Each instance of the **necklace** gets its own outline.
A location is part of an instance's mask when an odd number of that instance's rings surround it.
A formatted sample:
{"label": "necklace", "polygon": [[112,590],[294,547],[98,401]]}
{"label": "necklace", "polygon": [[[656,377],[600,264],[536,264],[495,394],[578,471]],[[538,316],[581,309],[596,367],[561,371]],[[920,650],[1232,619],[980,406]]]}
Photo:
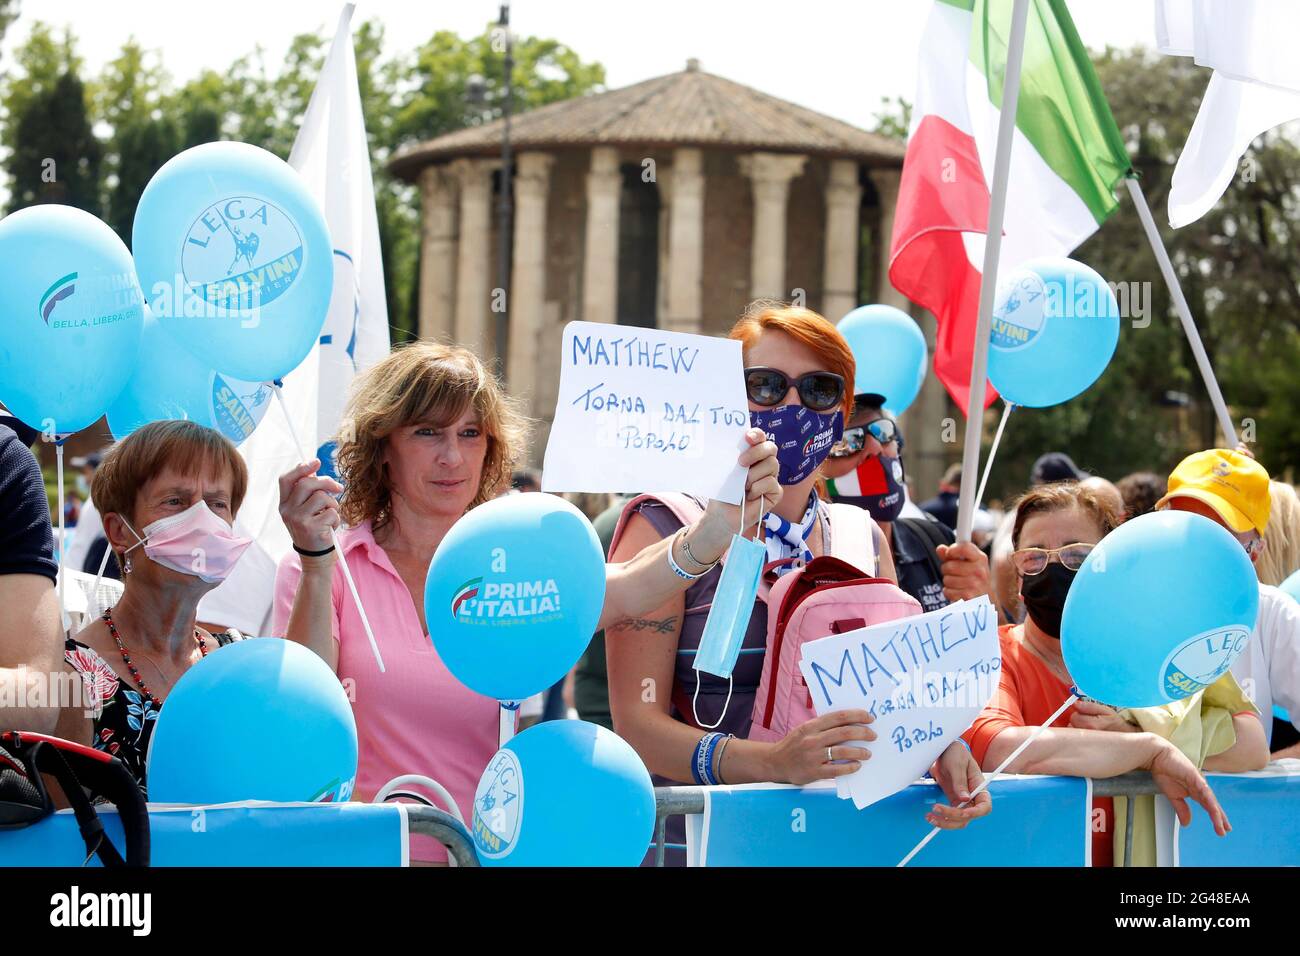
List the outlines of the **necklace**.
{"label": "necklace", "polygon": [[[113,609],[109,608],[103,612],[102,617],[106,622],[111,636],[115,642],[124,661],[130,675],[145,697],[158,709],[162,707],[162,701],[151,693],[133,662],[118,632],[111,615]],[[206,642],[199,630],[195,628],[194,635],[202,657],[206,657],[208,653]]]}

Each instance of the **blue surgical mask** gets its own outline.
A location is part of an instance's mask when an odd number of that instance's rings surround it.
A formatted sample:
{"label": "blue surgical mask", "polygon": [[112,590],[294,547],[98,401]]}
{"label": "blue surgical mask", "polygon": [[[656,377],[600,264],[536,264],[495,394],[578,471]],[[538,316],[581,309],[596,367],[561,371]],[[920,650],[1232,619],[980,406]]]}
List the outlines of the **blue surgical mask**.
{"label": "blue surgical mask", "polygon": [[699,688],[699,675],[692,703],[696,724],[705,729],[713,729],[721,724],[730,701],[732,674],[747,631],[757,596],[758,585],[767,556],[766,546],[758,540],[746,538],[738,533],[733,537],[714,596],[696,654],[693,666],[696,670],[727,678],[729,682],[728,696],[722,712],[715,723],[706,725],[699,718],[697,707]]}

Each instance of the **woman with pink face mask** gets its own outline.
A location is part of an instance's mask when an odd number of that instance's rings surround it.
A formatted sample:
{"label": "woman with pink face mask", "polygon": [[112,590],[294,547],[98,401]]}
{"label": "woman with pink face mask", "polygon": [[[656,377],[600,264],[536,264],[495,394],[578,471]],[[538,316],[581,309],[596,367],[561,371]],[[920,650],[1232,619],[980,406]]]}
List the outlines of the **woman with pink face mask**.
{"label": "woman with pink face mask", "polygon": [[105,456],[93,480],[92,495],[102,514],[105,534],[121,570],[124,593],[102,616],[65,642],[65,664],[81,681],[85,697],[62,711],[57,735],[86,743],[119,757],[144,787],[145,757],[159,709],[176,681],[198,660],[242,636],[232,631],[213,633],[197,624],[198,601],[223,580],[252,541],[235,534],[231,526],[247,488],[247,467],[229,440],[214,430],[189,421],[162,421],[146,424],[115,445]]}

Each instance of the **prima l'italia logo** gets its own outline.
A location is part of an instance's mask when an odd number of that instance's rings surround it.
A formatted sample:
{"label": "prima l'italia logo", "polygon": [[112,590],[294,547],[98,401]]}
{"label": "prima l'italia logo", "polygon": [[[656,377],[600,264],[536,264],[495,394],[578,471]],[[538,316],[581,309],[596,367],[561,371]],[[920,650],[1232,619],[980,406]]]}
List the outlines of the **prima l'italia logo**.
{"label": "prima l'italia logo", "polygon": [[49,287],[41,298],[38,307],[38,311],[44,323],[48,326],[50,322],[50,317],[58,303],[70,297],[76,291],[77,272],[72,272],[60,278]]}
{"label": "prima l'italia logo", "polygon": [[554,619],[561,612],[561,598],[556,582],[553,578],[509,581],[486,580],[482,577],[475,577],[454,590],[451,602],[451,612],[454,619],[461,623],[492,625],[503,625]]}
{"label": "prima l'italia logo", "polygon": [[268,304],[287,292],[302,271],[304,255],[303,241],[297,224],[280,208],[263,199],[246,196],[234,196],[213,204],[203,211],[192,225],[183,244],[181,266],[185,280],[203,300],[218,308],[235,311],[247,310]]}
{"label": "prima l'italia logo", "polygon": [[451,613],[454,619],[458,615],[461,607],[468,601],[478,596],[483,578],[480,576],[469,580],[456,589],[451,604]]}

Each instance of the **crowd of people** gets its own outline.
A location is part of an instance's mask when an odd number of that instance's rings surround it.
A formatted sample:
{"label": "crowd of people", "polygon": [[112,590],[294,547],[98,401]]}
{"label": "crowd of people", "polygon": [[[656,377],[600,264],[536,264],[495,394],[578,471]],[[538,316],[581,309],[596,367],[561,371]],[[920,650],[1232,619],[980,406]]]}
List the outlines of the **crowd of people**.
{"label": "crowd of people", "polygon": [[[1012,772],[1104,777],[1146,769],[1184,817],[1189,799],[1203,806],[1220,834],[1231,828],[1202,771],[1242,772],[1300,752],[1296,728],[1273,709],[1300,723],[1300,605],[1276,587],[1300,566],[1300,500],[1245,450],[1208,449],[1190,455],[1165,478],[1146,471],[1112,482],[1084,472],[1063,452],[1048,451],[1035,464],[1027,491],[1003,514],[979,513],[973,542],[955,540],[957,497],[968,476],[950,467],[932,499],[914,505],[904,466],[904,437],[882,394],[854,393],[855,355],[831,322],[805,308],[758,301],[736,323],[729,336],[741,343],[752,425],[739,463],[748,473],[741,506],[674,495],[584,496],[577,502],[591,518],[609,560],[601,627],[565,687],[552,687],[544,718],[568,711],[616,730],[635,748],[658,783],[808,783],[853,773],[869,761],[872,716],[858,709],[825,714],[773,741],[750,738],[751,714],[767,651],[767,592],[778,578],[833,550],[867,576],[892,581],[928,611],[988,594],[999,613],[1002,671],[995,697],[960,741],[950,743],[929,771],[946,795],[926,815],[934,826],[959,829],[995,809],[987,792],[969,800],[985,776],[1070,697],[1073,684],[1060,651],[1061,614],[1073,577],[1092,548],[1120,523],[1155,509],[1189,510],[1225,527],[1247,552],[1259,573],[1260,614],[1247,650],[1219,681],[1177,709],[1118,710],[1088,699],[1077,702],[1010,765]],[[457,346],[422,341],[397,348],[354,381],[337,450],[337,482],[311,460],[280,477],[280,514],[294,545],[276,573],[273,635],[313,649],[349,688],[361,754],[354,799],[369,800],[393,777],[415,773],[440,781],[468,819],[478,778],[498,745],[499,704],[462,686],[438,658],[425,621],[424,581],[438,543],[468,511],[501,494],[529,492],[527,420],[476,354]],[[198,617],[199,600],[223,580],[250,542],[233,528],[249,480],[242,457],[222,435],[191,421],[148,423],[107,450],[92,468],[81,523],[95,526],[63,560],[78,571],[106,562],[121,574],[121,599],[76,634],[64,633],[54,588],[58,568],[44,483],[19,422],[0,426],[0,656],[0,701],[18,701],[27,673],[78,674],[95,711],[43,702],[0,705],[0,727],[52,733],[112,753],[147,787],[145,760],[152,727],[171,687],[197,661],[245,635]],[[730,679],[692,666],[737,527],[764,543],[768,562]],[[793,408],[835,434],[811,462],[772,439],[778,416]],[[388,669],[381,674],[338,564],[346,558]],[[1097,801],[1105,825],[1095,829],[1094,863],[1110,862],[1115,829],[1110,801]],[[1208,728],[1196,749],[1182,747],[1175,729],[1191,720]],[[668,862],[684,860],[682,828],[670,826]],[[417,858],[439,863],[446,854],[432,843],[415,847]],[[221,733],[216,712],[196,733]]]}

